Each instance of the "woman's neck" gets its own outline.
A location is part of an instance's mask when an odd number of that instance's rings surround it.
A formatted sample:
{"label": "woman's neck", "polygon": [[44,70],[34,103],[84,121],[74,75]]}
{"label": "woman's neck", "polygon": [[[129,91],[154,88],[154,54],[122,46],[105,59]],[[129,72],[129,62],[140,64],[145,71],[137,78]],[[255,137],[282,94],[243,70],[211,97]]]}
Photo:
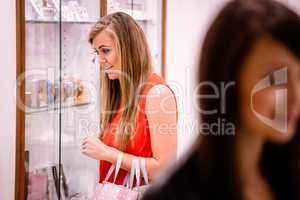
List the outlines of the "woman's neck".
{"label": "woman's neck", "polygon": [[244,196],[245,194],[245,199],[272,199],[272,194],[271,189],[268,184],[267,181],[263,175],[260,167],[260,163],[264,145],[264,139],[255,134],[246,131],[241,128],[236,135],[237,139],[236,146],[236,154],[238,163],[238,167],[240,176],[241,185]]}
{"label": "woman's neck", "polygon": [[263,148],[263,143],[264,143],[263,139],[259,137],[252,133],[239,129],[237,136],[236,134],[237,139],[236,148],[238,164],[239,164],[239,168],[241,176],[242,179],[256,175],[260,174],[260,169],[259,164]]}

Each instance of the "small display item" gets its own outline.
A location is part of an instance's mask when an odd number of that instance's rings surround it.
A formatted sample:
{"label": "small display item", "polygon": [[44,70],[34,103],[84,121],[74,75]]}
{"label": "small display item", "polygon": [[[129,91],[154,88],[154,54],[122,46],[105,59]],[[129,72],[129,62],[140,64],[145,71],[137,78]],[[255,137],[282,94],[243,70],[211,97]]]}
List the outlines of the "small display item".
{"label": "small display item", "polygon": [[77,81],[76,86],[76,91],[75,96],[76,94],[75,103],[76,104],[82,104],[90,102],[90,98],[91,99],[89,95],[88,90],[84,85],[82,82],[83,81]]}
{"label": "small display item", "polygon": [[28,185],[28,192],[27,199],[30,200],[47,200],[47,183],[48,177],[47,173],[45,169],[40,169],[42,170],[36,170],[32,172],[29,172]]}
{"label": "small display item", "polygon": [[50,3],[50,0],[43,0],[43,5],[42,10],[43,16],[43,20],[54,20],[56,13],[57,10],[54,7],[53,3]]}
{"label": "small display item", "polygon": [[25,94],[25,104],[23,104],[27,107],[31,107],[32,102],[31,104],[32,93],[28,91],[26,91]]}
{"label": "small display item", "polygon": [[31,101],[30,107],[33,108],[38,108],[40,107],[39,94],[39,88],[38,81],[40,80],[34,79],[30,80],[28,80],[26,84],[28,84],[29,92],[31,92],[31,98],[30,103]]}
{"label": "small display item", "polygon": [[47,85],[47,80],[39,80],[38,83],[38,95],[40,106],[41,107],[46,107],[48,104],[48,99],[47,90],[48,92]]}
{"label": "small display item", "polygon": [[52,1],[50,0],[30,0],[32,6],[38,17],[38,20],[45,20],[43,21],[50,20],[54,20],[56,16],[57,10],[54,5]]}
{"label": "small display item", "polygon": [[[39,169],[36,169],[28,172],[28,181],[27,196],[27,200],[49,200],[64,199],[68,199],[69,195],[69,188],[66,177],[64,172],[63,165],[60,165],[60,173],[58,170],[58,165],[54,165],[56,166],[51,166]],[[59,172],[61,176],[60,180],[59,178]],[[59,194],[59,190],[61,194],[60,196]]]}

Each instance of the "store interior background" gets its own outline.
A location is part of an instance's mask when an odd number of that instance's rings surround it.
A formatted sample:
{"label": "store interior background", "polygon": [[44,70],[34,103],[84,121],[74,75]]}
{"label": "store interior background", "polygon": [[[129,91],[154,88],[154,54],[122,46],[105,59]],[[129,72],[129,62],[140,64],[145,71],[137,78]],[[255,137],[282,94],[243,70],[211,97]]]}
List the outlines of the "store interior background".
{"label": "store interior background", "polygon": [[[176,81],[176,85],[181,87],[177,94],[180,113],[179,119],[178,142],[178,156],[182,155],[188,147],[191,142],[193,142],[197,134],[189,128],[191,124],[188,123],[194,123],[197,118],[192,105],[192,95],[195,81],[196,65],[200,47],[205,33],[209,24],[217,12],[227,0],[169,0],[167,3],[167,42],[166,79],[172,84]],[[1,0],[0,5],[0,24],[1,28],[0,35],[0,55],[1,60],[0,85],[1,96],[0,101],[0,177],[0,200],[10,200],[14,199],[15,162],[16,134],[15,84],[16,74],[16,2],[13,0]],[[298,11],[300,11],[300,0],[281,0]]]}

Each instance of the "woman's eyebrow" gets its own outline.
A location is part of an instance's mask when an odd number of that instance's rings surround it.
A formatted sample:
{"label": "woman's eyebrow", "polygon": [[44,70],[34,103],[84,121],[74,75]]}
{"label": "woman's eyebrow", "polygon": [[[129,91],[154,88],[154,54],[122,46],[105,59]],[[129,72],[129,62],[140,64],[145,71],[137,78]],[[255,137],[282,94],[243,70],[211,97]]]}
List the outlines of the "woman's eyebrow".
{"label": "woman's eyebrow", "polygon": [[98,51],[99,50],[104,47],[110,47],[105,45],[101,45],[98,47]]}

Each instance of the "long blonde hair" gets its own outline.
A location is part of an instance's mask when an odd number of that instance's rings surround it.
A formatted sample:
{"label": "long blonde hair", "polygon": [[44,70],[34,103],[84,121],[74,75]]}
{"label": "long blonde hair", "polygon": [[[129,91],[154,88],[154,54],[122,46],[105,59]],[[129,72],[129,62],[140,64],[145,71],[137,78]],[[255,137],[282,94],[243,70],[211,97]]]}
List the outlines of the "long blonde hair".
{"label": "long blonde hair", "polygon": [[152,70],[151,56],[145,35],[140,27],[132,17],[122,12],[117,12],[101,18],[93,27],[89,35],[89,41],[91,45],[95,37],[104,30],[108,31],[113,38],[117,51],[118,56],[121,62],[121,75],[118,80],[110,80],[105,73],[100,73],[100,82],[101,86],[100,93],[101,100],[100,129],[100,134],[110,124],[112,119],[122,102],[124,105],[120,121],[116,130],[115,142],[121,150],[125,150],[133,134],[136,115],[138,110],[139,98],[142,94],[141,85],[144,85],[148,77]]}

